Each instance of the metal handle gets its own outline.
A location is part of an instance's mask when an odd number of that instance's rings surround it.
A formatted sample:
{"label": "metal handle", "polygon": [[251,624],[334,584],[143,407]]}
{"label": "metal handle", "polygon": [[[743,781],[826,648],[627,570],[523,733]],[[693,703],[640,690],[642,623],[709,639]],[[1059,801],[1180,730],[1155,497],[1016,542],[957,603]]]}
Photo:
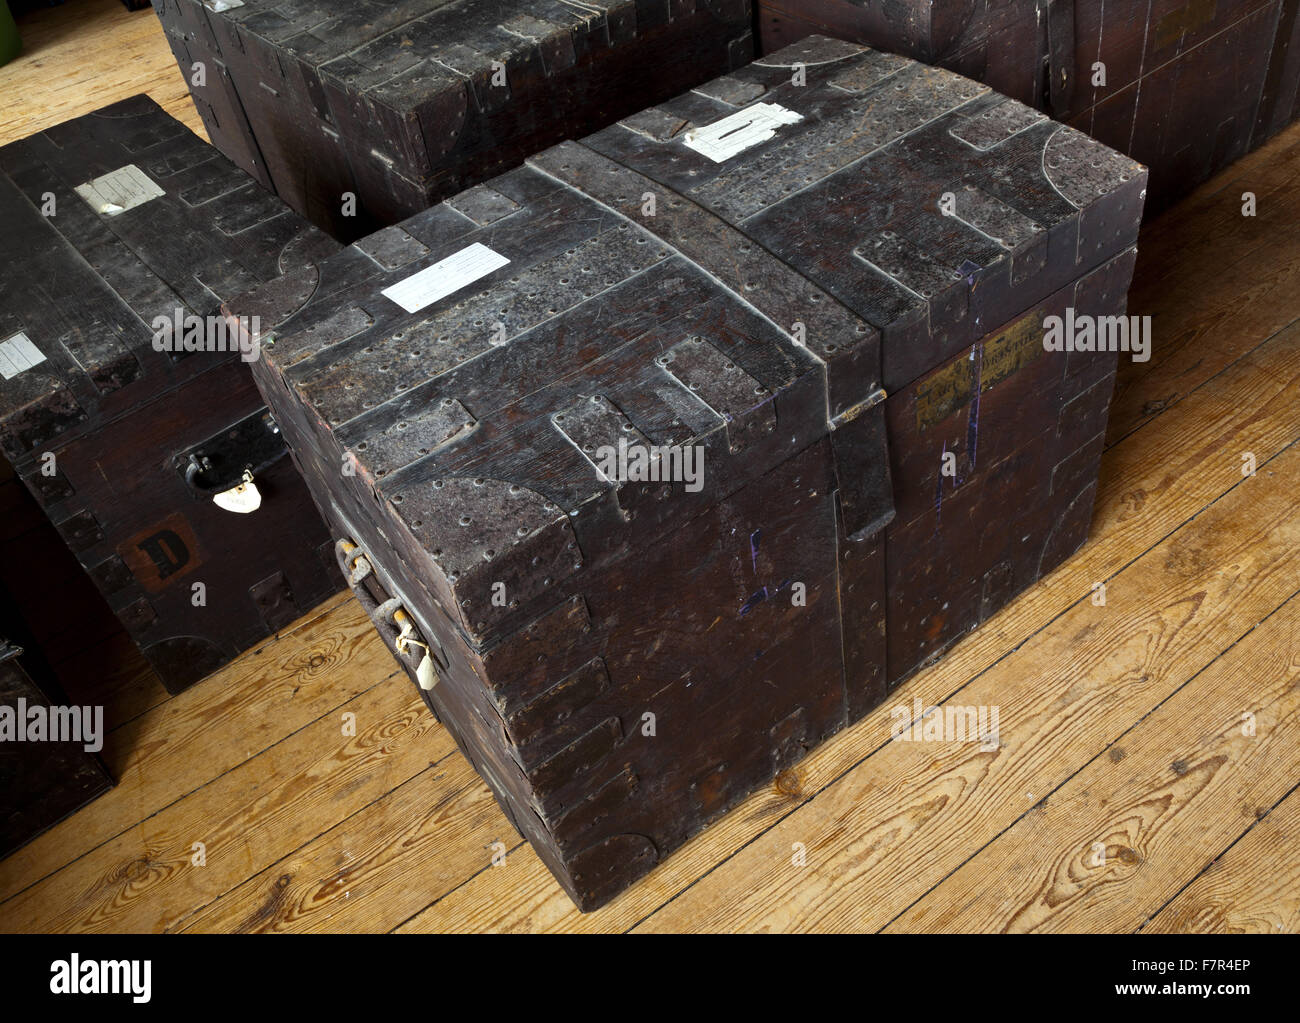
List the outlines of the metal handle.
{"label": "metal handle", "polygon": [[1074,0],[1044,0],[1046,8],[1047,81],[1047,93],[1044,98],[1049,113],[1058,119],[1068,115],[1075,85],[1075,19]]}
{"label": "metal handle", "polygon": [[260,476],[287,454],[287,447],[278,427],[266,409],[260,409],[198,443],[174,454],[172,464],[196,497],[206,499],[231,490],[248,481],[249,474]]}
{"label": "metal handle", "polygon": [[[426,640],[413,617],[404,607],[400,599],[388,595],[379,582],[370,559],[360,547],[350,540],[341,538],[335,545],[336,560],[356,598],[397,659],[414,677],[421,690],[426,692],[439,683],[438,668],[446,669],[447,662],[439,646]],[[377,591],[382,599],[378,599],[373,591]]]}

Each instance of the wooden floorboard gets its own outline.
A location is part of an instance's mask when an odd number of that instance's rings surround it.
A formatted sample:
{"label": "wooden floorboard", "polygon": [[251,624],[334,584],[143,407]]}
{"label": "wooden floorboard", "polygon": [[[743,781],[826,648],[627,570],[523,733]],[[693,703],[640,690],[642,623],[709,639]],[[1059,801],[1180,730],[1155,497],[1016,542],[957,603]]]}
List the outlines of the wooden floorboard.
{"label": "wooden floorboard", "polygon": [[[1268,148],[1275,161],[1259,165],[1255,173],[1239,173],[1237,187],[1208,186],[1219,200],[1212,206],[1200,206],[1199,195],[1144,230],[1139,247],[1139,268],[1129,298],[1129,312],[1152,316],[1153,352],[1149,362],[1122,361],[1108,424],[1108,443],[1112,444],[1172,406],[1254,346],[1300,318],[1300,231],[1300,135],[1291,134]],[[1246,180],[1256,190],[1259,205],[1255,218],[1242,217],[1240,199]],[[1192,251],[1202,258],[1187,258]]]}
{"label": "wooden floorboard", "polygon": [[[440,727],[431,720],[353,600],[342,595],[177,698],[129,662],[99,690],[110,705],[106,758],[119,782],[114,790],[0,864],[0,929],[9,931],[522,930],[995,930],[1292,931],[1300,930],[1300,631],[1300,214],[1300,128],[1293,128],[1224,172],[1144,229],[1129,312],[1153,315],[1154,353],[1149,363],[1122,362],[1089,545],[853,727],[812,752],[785,780],[754,795],[599,913],[577,913]],[[76,0],[21,19],[27,53],[0,73],[0,144],[142,90],[196,130],[200,125],[154,16],[104,0]],[[998,744],[891,741],[894,709],[998,706]],[[1257,217],[1240,215],[1244,191],[1256,194]],[[1255,735],[1242,735],[1241,715],[1254,713]],[[1244,453],[1256,460],[1255,476],[1242,475]],[[1107,586],[1104,606],[1091,599],[1097,582]],[[91,39],[104,57],[85,63]]]}
{"label": "wooden floorboard", "polygon": [[[397,667],[360,607],[352,600],[243,656],[192,688],[109,732],[102,755],[118,783],[115,788],[0,863],[0,899],[6,899],[61,868],[76,872],[87,868],[80,858],[88,851],[125,834],[134,845],[124,847],[121,869],[129,873],[134,862],[148,862],[153,852],[139,824],[182,799],[195,797],[206,785],[326,715],[341,714],[348,701],[392,675]],[[392,698],[405,701],[409,694],[399,689]],[[7,902],[0,902],[0,917],[7,916]],[[368,724],[359,720],[358,733]]]}
{"label": "wooden floorboard", "polygon": [[[1295,596],[1182,685],[1015,822],[891,923],[889,931],[1131,931],[1158,914],[1184,883],[1283,798],[1300,772],[1300,599]],[[1186,629],[1194,619],[1173,620],[1196,602],[1199,616],[1208,603],[1198,592],[1167,606],[1174,614],[1162,618],[1163,631]],[[1299,547],[1300,530],[1293,515],[1285,525],[1292,551]],[[1258,681],[1248,695],[1232,683],[1246,674]],[[1277,566],[1284,585],[1295,580],[1294,565]],[[1159,681],[1147,672],[1144,688],[1156,696]],[[1151,632],[1153,643],[1166,640]]]}
{"label": "wooden floorboard", "polygon": [[147,93],[167,111],[206,139],[202,124],[155,14],[150,10],[132,12],[114,0],[69,0],[57,8],[31,11],[17,19],[24,50],[14,62],[0,69],[0,145],[137,94]]}
{"label": "wooden floorboard", "polygon": [[1220,856],[1216,858],[1140,929],[1145,933],[1297,933],[1300,929],[1300,783],[1277,805],[1273,807]]}

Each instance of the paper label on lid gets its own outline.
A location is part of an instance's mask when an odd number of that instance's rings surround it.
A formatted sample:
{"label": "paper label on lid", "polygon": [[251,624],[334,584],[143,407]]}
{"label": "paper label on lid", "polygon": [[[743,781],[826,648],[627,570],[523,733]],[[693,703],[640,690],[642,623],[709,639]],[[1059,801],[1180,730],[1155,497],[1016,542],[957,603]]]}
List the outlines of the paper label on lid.
{"label": "paper label on lid", "polygon": [[0,343],[0,376],[7,380],[45,361],[45,357],[23,332],[21,332]]}
{"label": "paper label on lid", "polygon": [[710,125],[687,132],[682,137],[686,145],[717,163],[721,163],[775,136],[778,128],[804,120],[802,115],[777,104],[757,103]]}
{"label": "paper label on lid", "polygon": [[109,216],[118,215],[166,194],[159,186],[134,164],[130,164],[76,187],[76,192],[98,213]]}
{"label": "paper label on lid", "polygon": [[474,244],[383,290],[382,294],[401,306],[408,313],[415,313],[477,281],[498,269],[509,264],[510,260],[480,243]]}

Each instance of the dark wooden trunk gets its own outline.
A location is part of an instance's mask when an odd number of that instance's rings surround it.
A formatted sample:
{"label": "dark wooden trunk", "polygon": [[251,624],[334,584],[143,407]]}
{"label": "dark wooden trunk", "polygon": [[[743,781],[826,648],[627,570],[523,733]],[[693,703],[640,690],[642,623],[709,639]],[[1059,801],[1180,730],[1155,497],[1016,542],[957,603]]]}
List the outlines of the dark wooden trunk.
{"label": "dark wooden trunk", "polygon": [[[293,207],[336,236],[350,241],[521,163],[539,149],[594,130],[751,59],[751,0],[540,0],[407,0],[351,3],[325,8],[311,0],[253,0],[219,11],[199,0],[153,0],[213,142],[250,173],[268,182]],[[345,193],[357,197],[355,214],[344,211]],[[196,83],[195,64],[206,65],[203,84]]]}
{"label": "dark wooden trunk", "polygon": [[[25,668],[22,648],[0,639],[0,859],[8,855],[112,787],[112,780],[97,754],[86,749],[102,743],[102,707],[97,741],[91,742],[87,734],[78,732],[76,738],[57,738],[49,723],[71,721],[68,705],[37,658],[31,666],[31,673]],[[37,739],[35,729],[39,721],[41,730]],[[79,712],[77,728],[81,727],[82,716]]]}
{"label": "dark wooden trunk", "polygon": [[[337,588],[326,534],[238,351],[167,352],[154,349],[154,317],[215,315],[222,300],[339,248],[145,97],[136,97],[0,149],[0,259],[26,269],[0,281],[0,355],[6,359],[0,390],[0,446],[169,689],[176,691],[207,674],[320,602]],[[85,182],[132,165],[164,193],[119,213],[98,211],[75,190]],[[221,509],[212,496],[238,484],[249,467],[264,503],[247,516]],[[200,471],[190,470],[190,455],[206,462]]]}
{"label": "dark wooden trunk", "polygon": [[[1051,352],[1043,344],[1045,316],[1122,313],[1147,176],[1141,166],[965,78],[834,40],[815,38],[588,137],[554,147],[508,173],[363,241],[309,274],[285,277],[226,307],[232,315],[259,314],[276,339],[253,372],[335,537],[340,564],[400,662],[428,684],[424,696],[574,900],[585,910],[601,904],[806,750],[879,703],[895,684],[1072,552],[1085,539],[1116,355]],[[622,437],[635,445],[703,447],[701,485],[628,480],[600,457]],[[948,452],[957,474],[940,475]]]}
{"label": "dark wooden trunk", "polygon": [[[756,0],[761,49],[769,53],[813,33],[829,34],[950,68],[1044,111],[1148,165],[1151,175],[1148,215],[1159,210],[1299,117],[1300,59],[1297,45],[1299,0],[1025,0],[958,0],[946,4],[922,0]],[[1097,62],[1105,65],[1105,85],[1094,85]]]}
{"label": "dark wooden trunk", "polygon": [[[8,555],[0,561],[0,627],[7,631],[12,642],[25,650],[27,658],[40,657],[60,681],[67,664],[98,644],[118,638],[124,629],[31,493],[7,461],[0,456],[0,539]],[[34,579],[43,580],[40,588],[31,586]],[[11,594],[22,593],[21,605]]]}

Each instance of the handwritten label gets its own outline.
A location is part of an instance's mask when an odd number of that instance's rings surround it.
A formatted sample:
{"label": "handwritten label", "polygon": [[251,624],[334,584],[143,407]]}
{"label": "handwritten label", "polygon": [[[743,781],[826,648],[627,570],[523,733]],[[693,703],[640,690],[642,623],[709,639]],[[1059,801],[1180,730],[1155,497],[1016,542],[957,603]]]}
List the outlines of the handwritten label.
{"label": "handwritten label", "polygon": [[382,294],[399,305],[408,313],[415,313],[477,281],[498,269],[509,264],[510,260],[480,243],[476,243],[383,290]]}
{"label": "handwritten label", "polygon": [[683,143],[717,163],[721,163],[775,136],[778,128],[804,120],[802,115],[777,104],[758,103],[707,126],[691,130],[682,136]]}
{"label": "handwritten label", "polygon": [[76,192],[98,213],[108,216],[116,216],[166,194],[162,189],[133,163],[76,187]]}
{"label": "handwritten label", "polygon": [[0,343],[0,376],[7,380],[12,378],[44,361],[45,357],[23,332],[21,332]]}

